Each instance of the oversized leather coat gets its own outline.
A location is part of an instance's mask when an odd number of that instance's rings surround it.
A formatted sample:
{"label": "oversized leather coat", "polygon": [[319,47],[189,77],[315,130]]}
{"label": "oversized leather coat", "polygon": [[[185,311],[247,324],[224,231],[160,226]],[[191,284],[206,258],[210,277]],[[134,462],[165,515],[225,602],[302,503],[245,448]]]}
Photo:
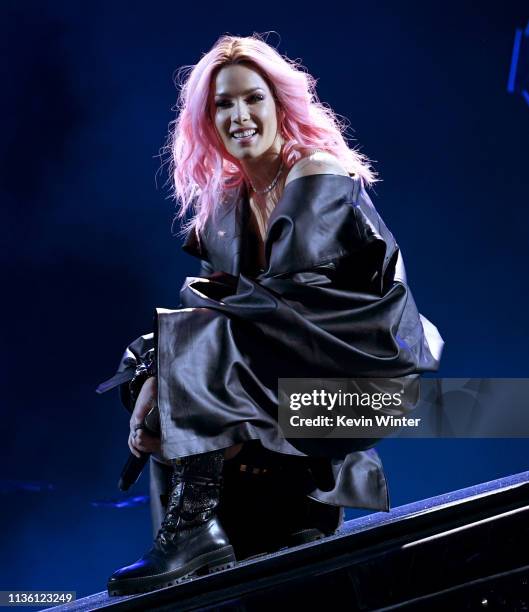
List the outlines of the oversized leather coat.
{"label": "oversized leather coat", "polygon": [[389,510],[389,496],[381,462],[371,440],[311,440],[309,444],[281,437],[277,423],[277,378],[308,378],[401,377],[438,369],[443,343],[435,327],[418,312],[408,286],[398,244],[374,208],[360,178],[320,173],[295,179],[287,185],[270,218],[265,241],[266,269],[255,269],[255,244],[248,229],[249,205],[245,191],[231,193],[198,236],[192,232],[182,248],[202,261],[201,276],[187,278],[181,291],[181,304],[175,309],[158,308],[155,335],[143,336],[127,348],[117,375],[124,379],[144,353],[155,346],[158,364],[158,392],[163,456],[172,458],[209,451],[257,438],[267,449],[283,454],[326,457],[332,474],[331,484],[316,486],[310,497],[330,504]]}

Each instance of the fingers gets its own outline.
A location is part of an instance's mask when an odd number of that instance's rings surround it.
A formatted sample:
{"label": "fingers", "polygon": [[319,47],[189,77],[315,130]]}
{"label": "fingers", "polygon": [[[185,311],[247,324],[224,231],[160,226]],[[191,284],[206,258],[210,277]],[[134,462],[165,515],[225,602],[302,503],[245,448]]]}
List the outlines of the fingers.
{"label": "fingers", "polygon": [[161,442],[159,437],[153,436],[148,433],[144,430],[138,430],[136,433],[136,441],[137,439],[136,447],[145,452],[159,452],[161,446]]}
{"label": "fingers", "polygon": [[131,451],[136,457],[140,458],[140,451],[148,453],[159,452],[161,447],[161,443],[160,438],[151,435],[142,429],[138,429],[134,432],[130,432],[128,443]]}
{"label": "fingers", "polygon": [[139,451],[135,448],[134,443],[134,436],[132,432],[129,435],[128,441],[128,445],[131,453],[138,458],[142,457],[141,456]]}

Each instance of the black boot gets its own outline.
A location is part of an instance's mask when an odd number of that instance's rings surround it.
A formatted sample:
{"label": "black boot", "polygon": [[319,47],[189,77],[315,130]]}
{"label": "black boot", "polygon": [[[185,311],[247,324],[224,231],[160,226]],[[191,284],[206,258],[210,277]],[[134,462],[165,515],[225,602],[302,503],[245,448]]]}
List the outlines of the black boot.
{"label": "black boot", "polygon": [[132,565],[117,570],[108,581],[108,595],[123,595],[149,591],[175,584],[197,573],[209,573],[234,566],[235,558],[232,547],[216,515],[216,509],[219,503],[221,478],[224,452],[222,450],[184,458],[175,466],[172,487],[164,520],[152,547],[145,555]]}

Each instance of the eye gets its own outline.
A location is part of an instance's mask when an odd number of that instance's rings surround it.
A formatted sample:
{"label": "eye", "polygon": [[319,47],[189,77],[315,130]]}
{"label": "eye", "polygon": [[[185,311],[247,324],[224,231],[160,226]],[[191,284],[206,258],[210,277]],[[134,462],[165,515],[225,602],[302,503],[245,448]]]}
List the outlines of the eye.
{"label": "eye", "polygon": [[[265,100],[264,99],[264,95],[256,93],[250,96],[246,101],[251,104]],[[215,101],[215,107],[220,108],[228,108],[231,104],[230,100],[226,99],[220,99]]]}

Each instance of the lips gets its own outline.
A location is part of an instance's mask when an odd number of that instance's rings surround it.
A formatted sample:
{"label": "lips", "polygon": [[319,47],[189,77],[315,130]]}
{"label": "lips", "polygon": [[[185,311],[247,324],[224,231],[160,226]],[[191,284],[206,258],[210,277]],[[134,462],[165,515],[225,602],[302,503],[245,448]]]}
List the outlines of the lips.
{"label": "lips", "polygon": [[234,132],[231,133],[231,137],[236,140],[248,140],[257,134],[257,129],[255,128],[248,128],[244,130],[238,130]]}

